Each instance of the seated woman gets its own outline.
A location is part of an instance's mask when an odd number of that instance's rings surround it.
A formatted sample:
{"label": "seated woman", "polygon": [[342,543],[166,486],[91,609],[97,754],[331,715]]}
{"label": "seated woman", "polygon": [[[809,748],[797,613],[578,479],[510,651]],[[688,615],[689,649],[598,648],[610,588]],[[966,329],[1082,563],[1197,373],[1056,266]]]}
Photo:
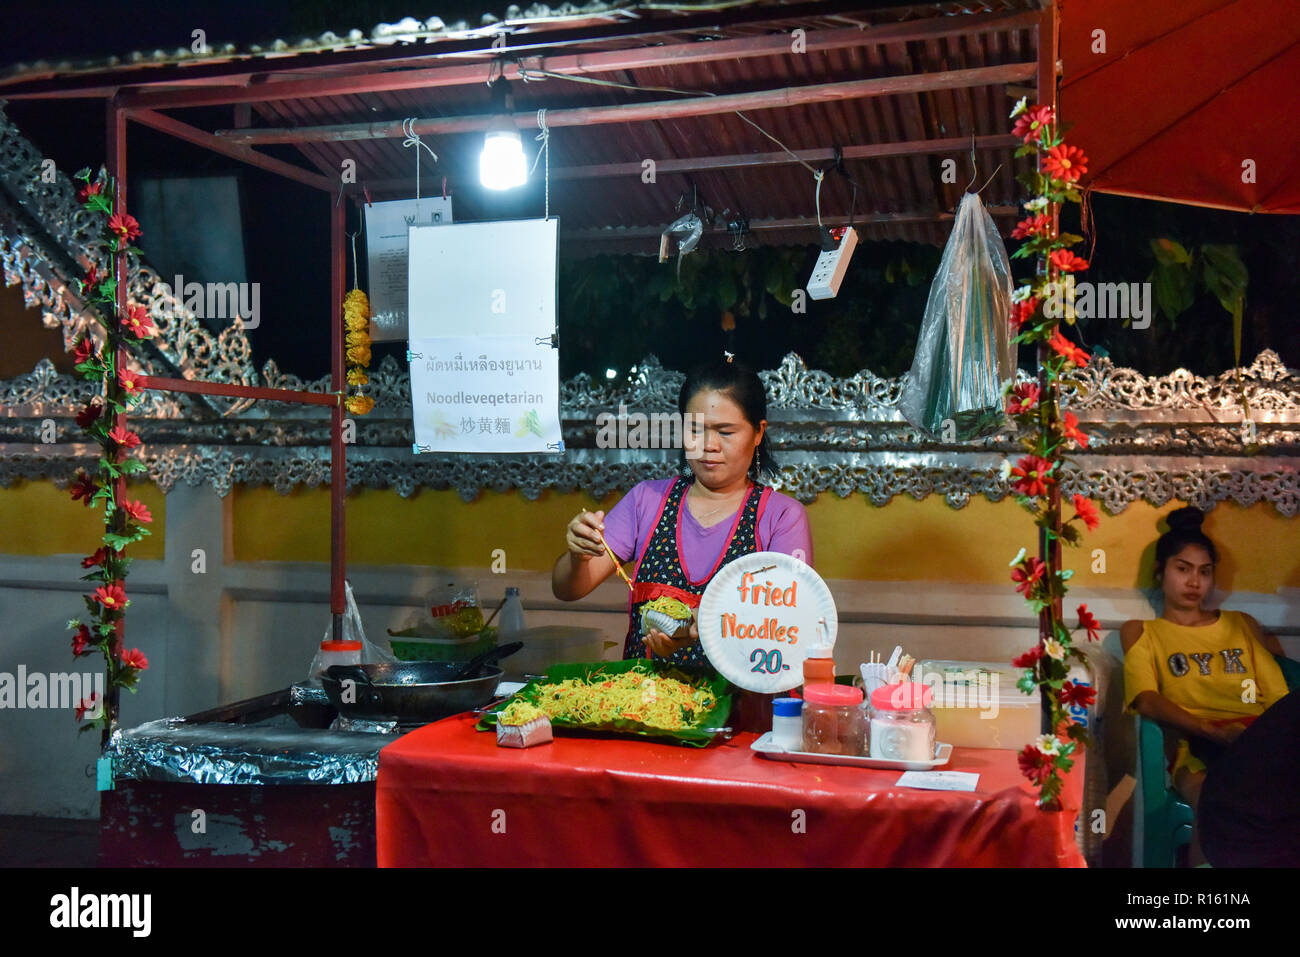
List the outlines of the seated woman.
{"label": "seated woman", "polygon": [[[1252,616],[1240,612],[1202,608],[1213,588],[1217,549],[1201,529],[1203,514],[1190,506],[1173,512],[1168,519],[1170,530],[1156,543],[1155,578],[1164,595],[1163,610],[1156,620],[1126,622],[1119,632],[1124,652],[1125,699],[1129,709],[1178,734],[1172,777],[1175,789],[1196,809],[1207,769],[1258,716],[1288,693],[1282,672],[1274,656],[1284,653],[1276,637],[1266,633]],[[1198,841],[1194,836],[1190,864],[1202,861]]]}

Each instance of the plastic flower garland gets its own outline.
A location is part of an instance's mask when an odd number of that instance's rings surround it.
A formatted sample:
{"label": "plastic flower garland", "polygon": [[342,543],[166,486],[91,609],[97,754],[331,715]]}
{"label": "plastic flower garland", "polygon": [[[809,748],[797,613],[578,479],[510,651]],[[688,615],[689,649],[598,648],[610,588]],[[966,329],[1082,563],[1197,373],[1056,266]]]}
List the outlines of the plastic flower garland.
{"label": "plastic flower garland", "polygon": [[[1020,504],[1032,513],[1047,542],[1046,561],[1022,550],[1011,563],[1013,583],[1040,618],[1040,643],[1012,661],[1015,667],[1026,669],[1017,686],[1028,695],[1040,689],[1048,706],[1051,731],[1025,747],[1018,756],[1021,771],[1039,790],[1039,807],[1058,810],[1062,776],[1072,766],[1075,749],[1089,743],[1088,731],[1071,717],[1068,708],[1091,706],[1096,692],[1069,680],[1070,659],[1087,660],[1073,643],[1071,629],[1062,621],[1061,606],[1072,571],[1060,568],[1058,541],[1078,546],[1084,528],[1091,532],[1100,521],[1095,503],[1083,495],[1072,496],[1073,516],[1063,523],[1060,483],[1067,448],[1086,448],[1089,437],[1077,428],[1077,416],[1060,411],[1060,386],[1070,384],[1073,371],[1085,367],[1091,357],[1063,335],[1059,327],[1060,318],[1048,315],[1044,307],[1058,287],[1053,284],[1060,274],[1086,270],[1089,263],[1068,250],[1083,237],[1057,233],[1048,205],[1081,200],[1076,184],[1087,168],[1087,157],[1079,148],[1064,144],[1051,106],[1028,106],[1023,98],[1012,113],[1013,133],[1024,140],[1016,156],[1038,154],[1039,170],[1019,177],[1033,196],[1024,204],[1028,215],[1016,226],[1011,236],[1024,241],[1012,258],[1039,258],[1037,278],[1015,290],[1010,318],[1015,342],[1038,344],[1041,357],[1038,383],[1007,384],[1008,412],[1018,424],[1024,456],[1003,465],[1002,473]],[[1080,604],[1078,625],[1092,641],[1098,637],[1098,622]]]}
{"label": "plastic flower garland", "polygon": [[371,340],[369,334],[370,309],[367,295],[357,287],[346,293],[343,304],[343,319],[345,327],[346,342],[347,386],[357,389],[346,398],[345,404],[348,412],[354,415],[365,415],[373,408],[374,400],[359,389],[368,383],[367,369],[371,359]]}
{"label": "plastic flower garland", "polygon": [[113,185],[102,169],[93,182],[88,168],[75,176],[83,183],[76,196],[84,208],[105,214],[102,237],[94,244],[108,252],[113,268],[103,275],[93,261],[80,285],[83,298],[104,330],[102,351],[89,333],[77,338],[73,350],[75,369],[84,379],[102,384],[102,391],[76,414],[77,423],[102,450],[93,475],[81,469],[71,487],[72,500],[102,509],[105,529],[96,552],[82,560],[81,567],[92,570],[81,578],[94,590],[84,598],[88,613],[87,620],[71,619],[67,626],[74,631],[72,653],[78,658],[100,652],[106,661],[105,702],[94,695],[80,703],[75,713],[83,731],[100,726],[106,739],[117,719],[119,687],[135,692],[140,675],[149,665],[140,649],[125,649],[119,637],[119,626],[130,603],[124,586],[131,559],[126,556],[126,547],[150,534],[152,515],[144,503],[118,496],[118,479],[147,471],[144,462],[128,454],[142,443],[140,437],[116,419],[139,400],[138,374],[125,366],[132,349],[159,333],[147,309],[130,303],[124,316],[118,314],[116,276],[125,275],[127,252],[139,252],[128,244],[141,235],[138,222],[126,212],[113,210]]}

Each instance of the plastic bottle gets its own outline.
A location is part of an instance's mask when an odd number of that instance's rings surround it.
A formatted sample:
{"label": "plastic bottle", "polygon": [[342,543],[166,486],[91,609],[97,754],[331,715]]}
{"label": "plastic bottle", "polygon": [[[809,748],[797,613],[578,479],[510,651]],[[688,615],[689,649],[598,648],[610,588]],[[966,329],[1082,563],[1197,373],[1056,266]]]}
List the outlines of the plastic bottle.
{"label": "plastic bottle", "polygon": [[802,751],[803,733],[802,710],[804,702],[797,698],[784,697],[773,700],[772,740],[775,745],[789,751]]}
{"label": "plastic bottle", "polygon": [[812,684],[833,684],[835,680],[835,666],[832,656],[832,645],[820,643],[812,646],[803,663],[804,686]]}
{"label": "plastic bottle", "polygon": [[515,637],[525,630],[524,612],[517,587],[507,587],[506,592],[506,600],[499,617],[498,636],[503,639]]}

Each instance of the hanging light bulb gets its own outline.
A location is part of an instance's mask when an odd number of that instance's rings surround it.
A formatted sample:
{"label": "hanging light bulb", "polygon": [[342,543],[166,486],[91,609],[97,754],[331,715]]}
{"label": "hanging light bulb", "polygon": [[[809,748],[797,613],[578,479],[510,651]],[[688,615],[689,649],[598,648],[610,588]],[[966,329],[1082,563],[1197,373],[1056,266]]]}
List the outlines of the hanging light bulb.
{"label": "hanging light bulb", "polygon": [[485,188],[497,190],[509,189],[524,185],[527,179],[527,166],[520,134],[512,118],[513,102],[508,82],[500,78],[491,85],[496,99],[496,113],[486,130],[484,144],[480,157],[480,181]]}
{"label": "hanging light bulb", "polygon": [[493,119],[486,132],[484,145],[480,157],[480,180],[485,188],[497,190],[511,189],[525,184],[527,177],[527,165],[520,134],[512,119],[506,115],[499,115]]}

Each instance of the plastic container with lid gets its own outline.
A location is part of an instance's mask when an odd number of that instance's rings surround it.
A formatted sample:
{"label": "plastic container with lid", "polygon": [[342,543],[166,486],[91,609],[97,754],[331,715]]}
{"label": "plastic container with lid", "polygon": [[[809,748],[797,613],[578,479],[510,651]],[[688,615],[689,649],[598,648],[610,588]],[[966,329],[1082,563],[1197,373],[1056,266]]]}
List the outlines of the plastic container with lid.
{"label": "plastic container with lid", "polygon": [[332,666],[339,665],[361,664],[362,642],[358,640],[349,641],[345,640],[335,641],[328,640],[320,642],[320,652],[318,658],[320,673]]}
{"label": "plastic container with lid", "polygon": [[832,656],[833,649],[831,645],[819,642],[811,647],[803,663],[804,687],[816,684],[834,684],[835,678],[835,665]]}
{"label": "plastic container with lid", "polygon": [[805,687],[802,715],[803,747],[804,752],[861,756],[865,754],[867,727],[866,716],[862,707],[863,697],[861,689],[847,685],[814,683]]}
{"label": "plastic container with lid", "polygon": [[935,717],[930,707],[933,702],[933,689],[919,681],[880,686],[871,694],[870,745],[870,757],[892,760],[917,761],[933,760],[935,753]]}
{"label": "plastic container with lid", "polygon": [[774,744],[788,751],[802,751],[803,734],[802,713],[804,703],[800,698],[785,697],[773,699],[772,739]]}
{"label": "plastic container with lid", "polygon": [[1025,695],[1016,686],[1024,671],[1004,661],[938,660],[928,659],[917,662],[912,677],[932,687],[936,696],[933,705],[938,740],[960,747],[1020,750],[1041,733],[1041,706],[1039,694]]}

